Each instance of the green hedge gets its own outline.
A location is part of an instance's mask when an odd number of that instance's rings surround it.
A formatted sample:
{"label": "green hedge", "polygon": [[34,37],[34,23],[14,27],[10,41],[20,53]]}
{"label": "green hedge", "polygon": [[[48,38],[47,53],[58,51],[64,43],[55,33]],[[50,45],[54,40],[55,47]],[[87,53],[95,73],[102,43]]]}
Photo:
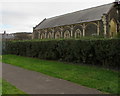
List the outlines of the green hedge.
{"label": "green hedge", "polygon": [[118,68],[120,63],[120,39],[111,39],[107,40],[66,40],[54,41],[56,40],[50,41],[24,41],[10,42],[6,42],[6,53],[9,54],[13,54],[23,56],[39,58],[43,59],[54,60],[58,60],[70,62],[75,63],[90,64],[107,67],[110,68]]}

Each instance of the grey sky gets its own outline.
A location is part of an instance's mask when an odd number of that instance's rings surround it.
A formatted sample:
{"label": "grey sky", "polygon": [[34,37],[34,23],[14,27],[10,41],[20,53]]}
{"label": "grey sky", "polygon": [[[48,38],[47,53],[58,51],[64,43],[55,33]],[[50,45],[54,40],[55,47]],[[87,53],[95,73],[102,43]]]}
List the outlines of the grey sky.
{"label": "grey sky", "polygon": [[17,2],[19,1],[17,0],[8,0],[12,2],[8,2],[5,0],[1,2],[0,1],[0,5],[2,5],[2,7],[0,7],[0,33],[2,33],[4,29],[5,30],[9,33],[22,32],[32,32],[34,26],[35,26],[45,18],[48,18],[64,14],[80,10],[88,8],[105,4],[114,2],[114,0],[81,0],[59,0],[61,1],[55,0],[41,0],[39,3],[38,0],[34,0],[34,3],[33,0],[29,1],[23,2],[23,0],[19,0],[21,2]]}

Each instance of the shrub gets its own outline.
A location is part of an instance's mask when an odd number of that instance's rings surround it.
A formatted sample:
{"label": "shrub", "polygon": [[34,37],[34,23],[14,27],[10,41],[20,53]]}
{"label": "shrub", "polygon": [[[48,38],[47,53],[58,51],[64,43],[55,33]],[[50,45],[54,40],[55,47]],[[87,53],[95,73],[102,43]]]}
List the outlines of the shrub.
{"label": "shrub", "polygon": [[48,41],[18,41],[14,42],[12,41],[6,42],[6,53],[9,54],[13,54],[23,56],[39,58],[43,59],[54,60],[58,60],[75,63],[91,64],[99,66],[102,66],[110,68],[118,68],[120,60],[120,39],[96,40],[74,40],[70,39],[72,40],[60,40],[54,41],[56,40]]}

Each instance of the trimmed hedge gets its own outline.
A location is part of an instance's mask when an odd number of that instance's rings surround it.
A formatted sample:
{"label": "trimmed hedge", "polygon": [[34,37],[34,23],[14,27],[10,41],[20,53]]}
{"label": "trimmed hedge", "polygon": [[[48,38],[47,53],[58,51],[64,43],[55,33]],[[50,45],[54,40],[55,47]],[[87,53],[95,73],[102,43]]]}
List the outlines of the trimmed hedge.
{"label": "trimmed hedge", "polygon": [[120,39],[110,39],[106,40],[66,40],[54,41],[56,40],[50,41],[20,41],[14,42],[12,41],[6,42],[6,53],[9,54],[13,54],[23,56],[39,58],[43,59],[54,60],[58,60],[75,63],[79,63],[90,64],[107,67],[110,68],[118,68],[118,67],[120,63]]}

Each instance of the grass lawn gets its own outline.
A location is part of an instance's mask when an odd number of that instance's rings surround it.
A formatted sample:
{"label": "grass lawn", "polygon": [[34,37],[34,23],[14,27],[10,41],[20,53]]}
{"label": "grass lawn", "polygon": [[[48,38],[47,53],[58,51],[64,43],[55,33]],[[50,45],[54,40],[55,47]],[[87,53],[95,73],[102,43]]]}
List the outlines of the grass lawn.
{"label": "grass lawn", "polygon": [[[6,81],[5,80],[1,80],[0,83],[1,84],[2,84],[2,93],[3,95],[7,94],[17,94],[13,96],[19,96],[19,94],[24,94],[25,94],[25,93],[18,89],[17,88]],[[23,96],[28,96],[26,95],[22,95]],[[1,82],[2,82],[3,83],[1,83]],[[12,96],[13,95],[11,95],[11,96]],[[21,95],[20,95],[20,96],[21,96]]]}
{"label": "grass lawn", "polygon": [[81,65],[70,64],[61,62],[55,61],[42,60],[33,58],[24,57],[12,55],[3,55],[3,62],[9,64],[21,67],[27,69],[43,73],[48,75],[51,76],[59,78],[73,82],[77,83],[78,84],[92,88],[95,88],[103,92],[111,93],[116,94],[120,94],[120,90],[118,90],[118,82],[120,79],[119,77],[118,79],[118,72],[110,70],[108,70],[101,68],[91,66]]}

